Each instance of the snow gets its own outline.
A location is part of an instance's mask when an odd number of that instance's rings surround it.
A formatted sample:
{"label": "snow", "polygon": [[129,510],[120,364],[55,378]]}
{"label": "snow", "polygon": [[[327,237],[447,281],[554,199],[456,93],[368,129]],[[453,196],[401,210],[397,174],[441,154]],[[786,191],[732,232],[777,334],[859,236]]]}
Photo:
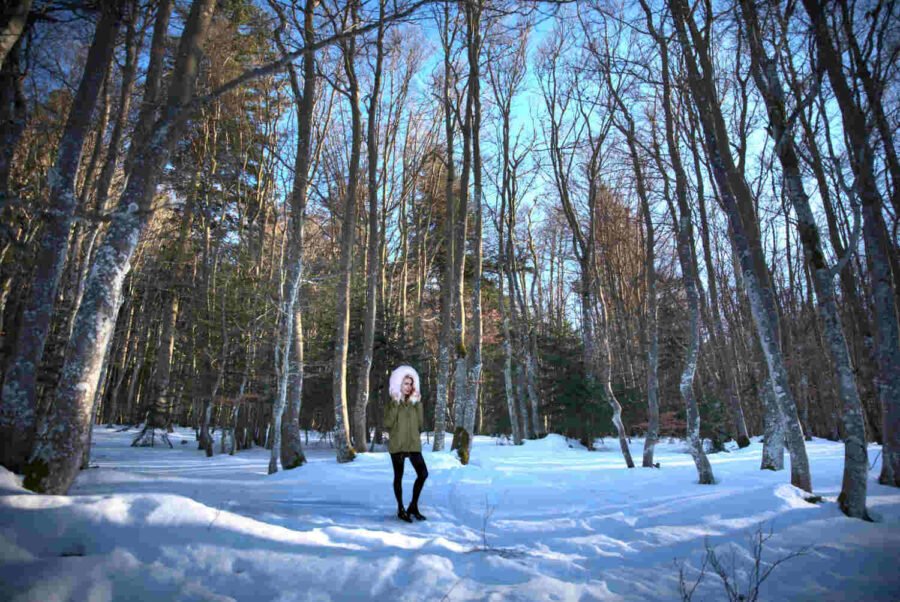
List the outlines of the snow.
{"label": "snow", "polygon": [[[818,504],[808,503],[805,493],[789,485],[789,471],[759,471],[761,443],[708,456],[719,482],[701,486],[684,441],[660,441],[654,454],[662,469],[627,469],[614,439],[592,452],[555,434],[519,447],[488,437],[475,437],[470,466],[462,467],[451,452],[424,452],[430,475],[419,506],[429,520],[408,525],[395,517],[390,462],[385,452],[362,454],[349,464],[336,464],[333,450],[324,444],[307,446],[308,465],[267,477],[269,451],[257,449],[207,458],[196,447],[193,431],[179,430],[171,436],[175,448],[130,448],[137,430],[122,432],[97,426],[93,434],[92,468],[81,473],[69,496],[41,496],[22,490],[20,478],[0,468],[0,599],[20,601],[91,600],[247,600],[310,601],[386,599],[397,600],[678,600],[678,568],[694,583],[708,543],[726,563],[734,562],[739,576],[753,566],[750,539],[758,529],[774,532],[764,546],[763,563],[773,562],[810,545],[804,554],[779,565],[760,589],[760,600],[900,600],[900,490],[877,485],[880,457],[870,472],[868,504],[876,524],[845,518],[836,505],[843,464],[843,444],[818,439],[807,443]],[[693,600],[726,600],[720,579],[708,573],[697,588]],[[403,489],[408,502],[415,472],[407,465]],[[642,444],[635,438],[630,448],[640,457]],[[869,455],[874,461],[880,448],[871,446]]]}

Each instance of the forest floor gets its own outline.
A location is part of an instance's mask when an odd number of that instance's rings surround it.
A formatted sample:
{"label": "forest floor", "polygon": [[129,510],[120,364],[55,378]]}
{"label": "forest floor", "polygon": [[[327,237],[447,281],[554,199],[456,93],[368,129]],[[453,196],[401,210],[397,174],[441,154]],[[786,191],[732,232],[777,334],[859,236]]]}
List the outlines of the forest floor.
{"label": "forest floor", "polygon": [[[694,586],[710,547],[740,594],[753,590],[754,538],[762,532],[761,572],[781,561],[759,588],[759,600],[900,600],[900,490],[877,485],[879,446],[870,447],[869,507],[876,523],[844,518],[837,506],[843,463],[843,444],[818,439],[807,443],[818,504],[789,484],[789,471],[759,471],[761,443],[709,456],[718,484],[700,485],[683,441],[662,442],[655,451],[661,469],[626,469],[616,441],[608,440],[592,452],[555,434],[516,448],[490,437],[476,437],[470,466],[462,467],[451,452],[424,452],[430,474],[419,507],[429,520],[408,525],[396,518],[387,453],[365,453],[351,463],[338,466],[327,444],[309,445],[307,466],[267,476],[268,452],[261,448],[207,458],[197,449],[193,431],[181,428],[172,436],[174,448],[130,448],[136,430],[121,432],[100,426],[94,430],[91,469],[83,470],[69,496],[38,496],[21,489],[19,478],[0,467],[0,600],[310,600],[679,600],[679,569],[688,588]],[[708,562],[692,600],[728,600],[724,585]],[[407,462],[404,490],[408,502],[415,473]],[[643,441],[634,439],[630,451],[640,463]]]}

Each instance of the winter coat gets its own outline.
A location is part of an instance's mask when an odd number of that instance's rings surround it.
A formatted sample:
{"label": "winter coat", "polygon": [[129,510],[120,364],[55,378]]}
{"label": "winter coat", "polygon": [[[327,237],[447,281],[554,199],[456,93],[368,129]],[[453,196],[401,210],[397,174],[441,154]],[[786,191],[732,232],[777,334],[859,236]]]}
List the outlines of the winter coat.
{"label": "winter coat", "polygon": [[[417,373],[412,367],[404,365],[394,370],[391,375],[389,389],[392,399],[387,405],[385,412],[385,425],[389,433],[389,453],[410,452],[421,452],[420,432],[424,425],[424,417],[422,405],[420,399],[419,378]],[[408,400],[401,400],[402,394],[401,385],[407,374],[413,378],[414,391]]]}

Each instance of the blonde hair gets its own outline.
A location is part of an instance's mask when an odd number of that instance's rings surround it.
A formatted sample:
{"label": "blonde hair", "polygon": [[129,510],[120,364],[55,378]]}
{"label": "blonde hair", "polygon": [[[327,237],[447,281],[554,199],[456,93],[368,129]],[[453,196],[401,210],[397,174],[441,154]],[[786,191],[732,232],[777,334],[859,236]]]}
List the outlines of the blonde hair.
{"label": "blonde hair", "polygon": [[416,370],[408,365],[401,365],[393,370],[390,376],[389,385],[390,396],[396,400],[401,400],[403,395],[402,390],[402,386],[404,379],[408,376],[412,378],[414,391],[409,398],[412,403],[420,401],[421,395],[419,381],[419,376]]}

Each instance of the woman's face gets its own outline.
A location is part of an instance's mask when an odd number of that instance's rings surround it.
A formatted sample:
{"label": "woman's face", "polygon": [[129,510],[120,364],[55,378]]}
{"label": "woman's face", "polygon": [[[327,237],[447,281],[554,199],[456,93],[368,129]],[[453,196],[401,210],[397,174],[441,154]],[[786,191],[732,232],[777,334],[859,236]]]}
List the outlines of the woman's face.
{"label": "woman's face", "polygon": [[401,390],[403,396],[406,397],[410,396],[414,390],[414,384],[412,376],[406,375],[402,383]]}

